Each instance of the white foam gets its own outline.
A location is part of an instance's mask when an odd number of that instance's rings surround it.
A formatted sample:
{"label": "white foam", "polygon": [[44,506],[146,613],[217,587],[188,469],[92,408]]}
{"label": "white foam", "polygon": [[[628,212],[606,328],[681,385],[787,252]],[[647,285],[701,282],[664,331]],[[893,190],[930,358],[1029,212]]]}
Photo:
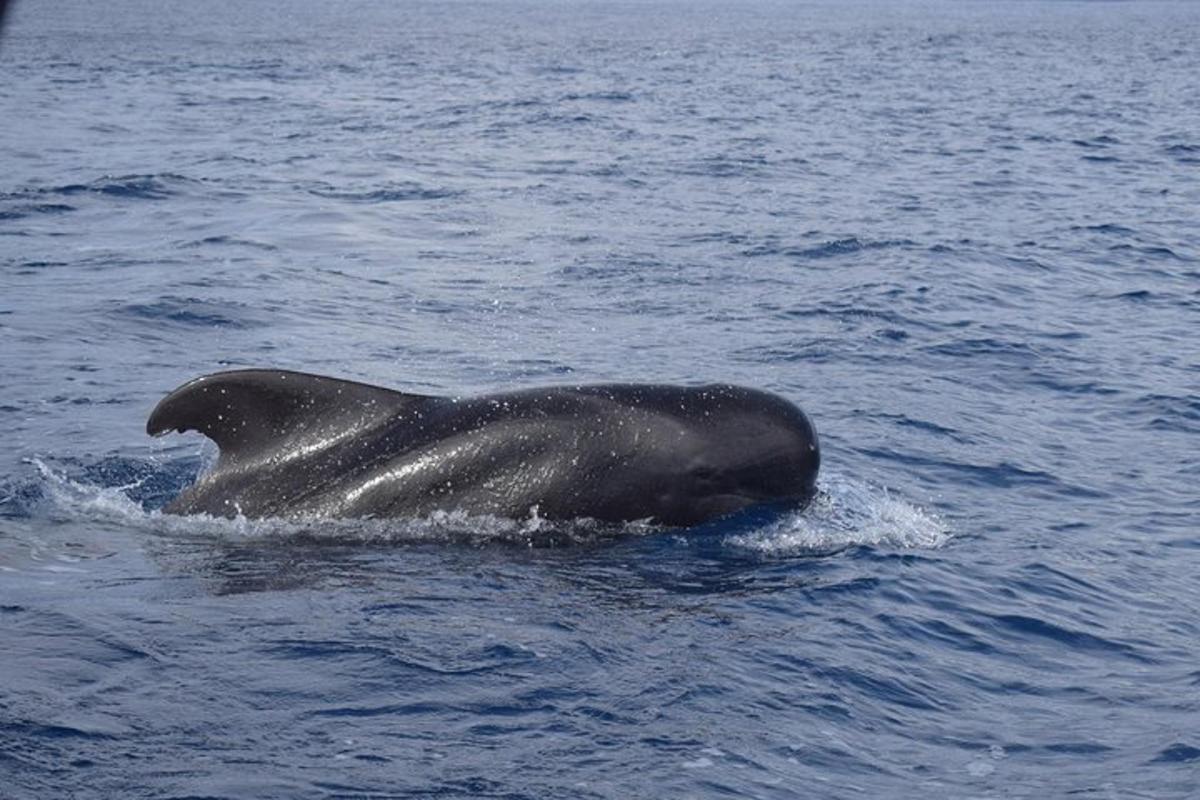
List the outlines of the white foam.
{"label": "white foam", "polygon": [[[139,484],[105,487],[78,481],[34,457],[30,461],[42,477],[44,492],[44,512],[56,520],[114,524],[141,529],[154,534],[184,538],[259,539],[299,537],[336,542],[382,543],[428,541],[458,541],[481,542],[502,540],[531,546],[553,540],[584,541],[604,532],[600,524],[584,520],[566,526],[541,518],[535,505],[524,519],[509,519],[460,511],[436,511],[424,518],[388,519],[250,519],[240,515],[232,518],[199,515],[179,516],[145,509],[125,493]],[[630,530],[645,531],[648,526],[632,524]]]}
{"label": "white foam", "polygon": [[[233,539],[302,537],[330,541],[372,543],[435,541],[485,542],[502,541],[528,545],[581,542],[615,534],[642,535],[659,530],[641,521],[617,528],[582,519],[566,525],[542,519],[535,506],[526,518],[515,520],[460,511],[437,511],[424,518],[379,520],[271,519],[224,518],[196,515],[183,517],[145,510],[125,493],[136,486],[104,487],[76,481],[35,458],[32,462],[43,478],[49,514],[58,519],[105,522],[143,529],[158,535]],[[817,554],[836,552],[857,545],[920,549],[941,547],[951,536],[946,524],[935,514],[892,495],[886,488],[834,475],[823,478],[818,495],[805,511],[789,514],[752,531],[729,535],[724,542],[731,547],[768,555]]]}
{"label": "white foam", "polygon": [[115,519],[127,521],[134,518],[145,516],[144,510],[125,493],[130,489],[136,488],[141,482],[123,486],[105,487],[79,482],[56,470],[38,458],[33,458],[28,461],[35,467],[43,480],[43,485],[50,512],[55,517],[71,519]]}
{"label": "white foam", "polygon": [[936,514],[895,496],[886,488],[836,475],[826,475],[820,482],[818,495],[804,511],[788,515],[755,531],[730,536],[727,541],[730,545],[768,555],[817,554],[836,552],[850,547],[863,545],[909,549],[926,549],[942,547],[952,536],[946,523]]}

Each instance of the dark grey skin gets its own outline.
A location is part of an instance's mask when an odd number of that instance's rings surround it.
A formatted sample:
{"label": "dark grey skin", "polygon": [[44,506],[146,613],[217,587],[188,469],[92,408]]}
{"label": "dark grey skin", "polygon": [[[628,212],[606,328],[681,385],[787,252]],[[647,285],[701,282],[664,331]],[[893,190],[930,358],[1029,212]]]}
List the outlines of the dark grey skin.
{"label": "dark grey skin", "polygon": [[222,516],[382,518],[423,516],[440,509],[521,519],[532,515],[552,520],[588,518],[615,523],[643,520],[665,526],[690,526],[766,502],[802,507],[813,496],[820,458],[816,434],[806,415],[793,404],[771,393],[728,385],[688,386],[622,384],[538,388],[464,399],[409,394],[333,378],[279,370],[245,370],[213,374],[188,382],[161,401],[146,423],[149,435],[196,430],[215,441],[221,450],[217,465],[166,507],[168,513]]}

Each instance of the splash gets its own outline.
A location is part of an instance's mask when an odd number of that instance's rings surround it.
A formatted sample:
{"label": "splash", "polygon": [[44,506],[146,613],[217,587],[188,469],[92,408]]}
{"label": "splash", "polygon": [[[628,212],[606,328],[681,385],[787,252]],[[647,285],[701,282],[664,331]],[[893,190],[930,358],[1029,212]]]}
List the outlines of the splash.
{"label": "splash", "polygon": [[893,495],[887,488],[834,475],[821,479],[818,496],[803,512],[789,514],[756,530],[729,536],[725,542],[732,547],[772,556],[832,554],[850,547],[863,545],[904,549],[929,549],[941,547],[953,536],[946,523],[937,515]]}
{"label": "splash", "polygon": [[642,535],[659,529],[644,523],[613,525],[585,519],[565,523],[541,518],[537,505],[530,508],[527,517],[516,519],[469,513],[459,510],[436,511],[426,517],[398,519],[250,518],[241,515],[231,518],[203,515],[175,516],[138,502],[148,481],[173,483],[172,495],[191,482],[197,472],[194,464],[132,462],[116,473],[137,476],[114,485],[85,470],[81,475],[36,458],[28,460],[38,473],[37,486],[24,488],[36,500],[22,503],[21,516],[39,516],[59,522],[81,522],[116,525],[142,530],[151,535],[184,540],[199,539],[234,541],[293,541],[318,544],[408,544],[426,542],[450,542],[472,544],[504,543],[535,547],[583,544],[621,536]]}
{"label": "splash", "polygon": [[[105,476],[120,475],[126,479],[113,483],[89,474],[76,475],[31,458],[39,479],[37,508],[27,508],[29,514],[61,521],[105,523],[144,530],[149,534],[181,539],[286,540],[335,544],[392,544],[446,542],[473,544],[504,543],[532,547],[579,545],[622,537],[650,535],[664,530],[643,521],[616,525],[584,519],[564,523],[543,518],[535,505],[523,519],[510,519],[455,510],[437,511],[425,517],[401,519],[261,519],[169,515],[139,501],[149,481],[168,482],[180,489],[195,476],[195,464],[139,463],[122,470],[106,471]],[[766,519],[723,536],[723,547],[770,556],[831,554],[858,545],[912,549],[941,547],[951,536],[946,523],[935,514],[893,495],[885,488],[835,475],[822,480],[818,496],[806,510]]]}
{"label": "splash", "polygon": [[32,458],[27,462],[35,468],[40,479],[34,491],[25,491],[32,499],[25,510],[32,516],[40,512],[55,520],[125,521],[146,515],[146,511],[131,497],[132,493],[146,484],[148,474],[114,485],[98,484],[83,477],[73,478],[63,469],[57,469],[40,458]]}

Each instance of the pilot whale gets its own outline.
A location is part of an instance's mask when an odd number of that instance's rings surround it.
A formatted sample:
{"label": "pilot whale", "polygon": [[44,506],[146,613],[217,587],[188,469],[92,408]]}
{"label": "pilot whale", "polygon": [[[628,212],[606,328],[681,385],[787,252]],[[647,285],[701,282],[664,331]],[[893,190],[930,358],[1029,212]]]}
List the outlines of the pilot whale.
{"label": "pilot whale", "polygon": [[374,518],[419,517],[440,510],[513,518],[592,519],[612,523],[643,521],[664,526],[690,526],[760,504],[805,505],[814,493],[820,458],[817,436],[807,416],[793,403],[768,392],[731,385],[682,386],[643,384],[552,386],[463,398],[405,393],[345,380],[284,370],[258,369],[217,373],[192,380],[164,397],[146,422],[149,435],[197,430],[219,446],[217,464],[164,508],[167,513],[221,516]]}

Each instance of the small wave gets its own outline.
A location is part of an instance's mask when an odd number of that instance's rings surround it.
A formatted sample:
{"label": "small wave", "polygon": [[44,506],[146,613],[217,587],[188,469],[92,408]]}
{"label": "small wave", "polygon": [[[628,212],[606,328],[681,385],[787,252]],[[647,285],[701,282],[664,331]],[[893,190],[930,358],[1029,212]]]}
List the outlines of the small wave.
{"label": "small wave", "polygon": [[278,249],[275,245],[248,239],[225,235],[217,235],[189,241],[179,244],[183,248],[198,248],[212,246],[222,246],[251,248],[266,251],[274,251]]}
{"label": "small wave", "polygon": [[1084,231],[1094,233],[1110,234],[1120,236],[1131,236],[1136,235],[1136,231],[1131,228],[1122,225],[1109,223],[1104,224],[1090,225],[1083,226],[1079,225],[1074,225],[1070,227],[1070,231]]}
{"label": "small wave", "polygon": [[[124,318],[154,323],[201,327],[215,327],[241,329],[256,327],[259,323],[238,304],[213,302],[196,298],[165,297],[156,302],[126,304],[118,307],[113,313]],[[232,312],[240,312],[237,317]]]}
{"label": "small wave", "polygon": [[1178,742],[1161,751],[1150,763],[1183,763],[1196,761],[1200,761],[1200,748],[1182,742]]}
{"label": "small wave", "polygon": [[7,221],[20,219],[37,214],[61,214],[77,210],[74,206],[60,203],[36,203],[15,206],[8,209],[0,210],[0,221]]}
{"label": "small wave", "polygon": [[631,101],[635,98],[632,93],[621,91],[597,91],[585,93],[570,93],[566,94],[561,98],[565,101],[591,101],[614,102],[626,102]]}
{"label": "small wave", "polygon": [[865,456],[903,465],[908,468],[929,470],[951,476],[956,484],[1000,488],[1024,487],[1049,492],[1066,497],[1094,499],[1107,497],[1103,491],[1089,486],[1067,482],[1047,471],[1023,467],[1007,461],[1000,461],[996,463],[976,463],[950,460],[909,451],[900,451],[878,447],[854,448]]}
{"label": "small wave", "polygon": [[68,196],[91,193],[121,198],[158,200],[165,199],[177,193],[175,185],[191,181],[180,175],[167,173],[156,175],[140,175],[106,176],[86,184],[72,184],[44,190],[48,193],[60,194]]}
{"label": "small wave", "polygon": [[365,203],[375,203],[434,200],[457,196],[459,192],[444,188],[428,188],[413,181],[392,187],[360,192],[336,190],[330,187],[311,189],[310,193],[319,197]]}
{"label": "small wave", "polygon": [[817,498],[803,511],[790,514],[758,530],[728,536],[727,543],[733,547],[771,556],[807,555],[826,555],[857,546],[892,547],[906,549],[931,549],[943,546],[952,536],[947,524],[937,515],[892,495],[888,489],[834,475],[822,480]]}
{"label": "small wave", "polygon": [[549,75],[553,76],[568,75],[574,75],[583,72],[582,68],[564,64],[545,64],[533,68],[532,73],[539,75]]}
{"label": "small wave", "polygon": [[1170,145],[1163,150],[1165,154],[1174,158],[1178,163],[1187,164],[1200,164],[1200,145],[1185,143]]}
{"label": "small wave", "polygon": [[1120,141],[1113,137],[1103,135],[1090,140],[1082,139],[1076,139],[1072,140],[1072,144],[1085,148],[1103,148],[1112,145],[1120,144]]}
{"label": "small wave", "polygon": [[844,238],[826,241],[816,245],[807,247],[785,247],[769,244],[743,250],[742,254],[749,257],[780,255],[808,260],[820,260],[854,254],[872,250],[912,246],[916,243],[909,239],[886,240],[863,240],[852,236]]}
{"label": "small wave", "polygon": [[1191,259],[1178,254],[1170,248],[1163,246],[1136,246],[1129,244],[1118,244],[1110,246],[1109,251],[1127,254],[1131,253],[1137,256],[1141,256],[1157,260],[1178,261],[1187,261]]}
{"label": "small wave", "polygon": [[715,155],[684,163],[675,170],[677,174],[710,178],[746,178],[764,175],[770,165],[767,159],[760,155],[739,156],[735,155]]}
{"label": "small wave", "polygon": [[886,420],[896,425],[915,429],[941,437],[947,437],[955,441],[966,444],[971,443],[971,437],[956,429],[944,426],[931,421],[912,417],[902,414],[877,413],[872,415],[875,419]]}
{"label": "small wave", "polygon": [[1136,413],[1145,420],[1148,427],[1161,430],[1185,433],[1195,433],[1200,431],[1200,395],[1179,396],[1156,393],[1152,393],[1137,398],[1134,402]]}
{"label": "small wave", "polygon": [[997,633],[1003,636],[1018,636],[1025,641],[1032,637],[1048,639],[1077,651],[1094,652],[1123,656],[1141,662],[1150,660],[1129,643],[1106,638],[1081,630],[1053,623],[1044,619],[1018,614],[988,614]]}
{"label": "small wave", "polygon": [[923,351],[932,355],[973,358],[986,357],[1006,357],[1021,360],[1035,360],[1039,354],[1037,348],[1024,343],[989,337],[964,339],[934,344],[923,347]]}

